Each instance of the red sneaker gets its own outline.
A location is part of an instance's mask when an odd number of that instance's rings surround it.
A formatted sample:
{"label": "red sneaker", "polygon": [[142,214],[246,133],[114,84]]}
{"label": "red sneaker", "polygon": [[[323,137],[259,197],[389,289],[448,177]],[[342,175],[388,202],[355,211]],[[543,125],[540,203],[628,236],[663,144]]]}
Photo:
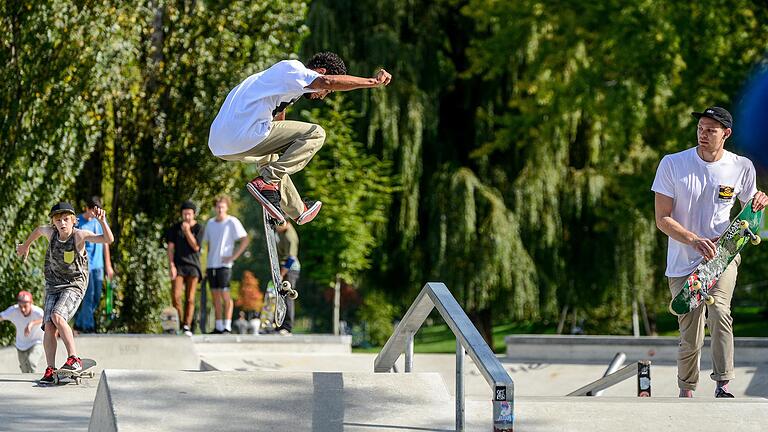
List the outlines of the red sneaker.
{"label": "red sneaker", "polygon": [[256,200],[262,205],[269,215],[279,223],[283,223],[285,220],[280,204],[281,196],[278,185],[264,181],[263,177],[259,176],[250,181],[246,186],[247,189]]}
{"label": "red sneaker", "polygon": [[54,383],[54,376],[55,370],[54,368],[50,366],[46,368],[44,375],[39,381],[41,383]]}
{"label": "red sneaker", "polygon": [[72,355],[74,356],[69,356],[64,364],[61,368],[62,370],[78,371],[82,370],[82,362],[79,357]]}
{"label": "red sneaker", "polygon": [[302,225],[310,222],[316,217],[320,210],[322,206],[322,202],[306,199],[304,201],[304,210],[301,214],[296,220],[297,225]]}

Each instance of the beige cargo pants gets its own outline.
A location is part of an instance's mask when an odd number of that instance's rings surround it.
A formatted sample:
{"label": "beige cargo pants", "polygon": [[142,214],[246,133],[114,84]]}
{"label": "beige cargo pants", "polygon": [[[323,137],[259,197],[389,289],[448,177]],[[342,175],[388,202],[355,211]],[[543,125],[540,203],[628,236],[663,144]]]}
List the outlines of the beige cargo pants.
{"label": "beige cargo pants", "polygon": [[304,210],[304,205],[301,196],[290,179],[290,175],[302,170],[322,146],[325,140],[325,131],[321,126],[309,123],[287,120],[273,122],[268,137],[247,151],[232,155],[219,156],[224,160],[258,164],[260,174],[267,182],[279,184],[281,195],[281,207],[286,215],[295,220]]}
{"label": "beige cargo pants", "polygon": [[[717,381],[734,379],[734,351],[732,319],[730,305],[737,278],[738,266],[742,260],[738,254],[722,274],[710,292],[716,302],[712,305],[703,304],[698,308],[678,318],[680,333],[680,340],[677,363],[678,367],[678,385],[679,389],[695,390],[699,380],[699,365],[701,350],[704,344],[705,326],[705,307],[707,311],[706,321],[710,331],[713,370],[710,376],[712,380]],[[687,276],[669,278],[669,286],[671,294],[675,296],[682,288],[685,283]]]}

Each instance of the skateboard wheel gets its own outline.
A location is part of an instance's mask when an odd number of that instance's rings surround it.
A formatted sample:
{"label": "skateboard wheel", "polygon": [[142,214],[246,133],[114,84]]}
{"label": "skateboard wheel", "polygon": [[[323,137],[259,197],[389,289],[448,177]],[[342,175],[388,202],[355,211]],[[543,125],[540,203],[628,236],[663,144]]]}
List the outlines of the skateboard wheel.
{"label": "skateboard wheel", "polygon": [[756,246],[757,245],[761,243],[761,238],[759,235],[755,235],[751,240],[751,244]]}
{"label": "skateboard wheel", "polygon": [[287,293],[287,297],[294,300],[297,298],[298,298],[298,293],[296,290],[292,290],[292,289]]}
{"label": "skateboard wheel", "polygon": [[707,303],[705,304],[711,305],[715,303],[715,298],[711,296],[708,296],[705,301]]}
{"label": "skateboard wheel", "polygon": [[284,291],[290,291],[292,290],[291,283],[288,281],[283,281],[281,284],[281,290]]}
{"label": "skateboard wheel", "polygon": [[702,283],[698,280],[694,282],[692,286],[694,289],[695,290],[701,290],[702,286]]}
{"label": "skateboard wheel", "polygon": [[743,230],[749,228],[749,223],[745,220],[741,220],[739,223],[739,228]]}

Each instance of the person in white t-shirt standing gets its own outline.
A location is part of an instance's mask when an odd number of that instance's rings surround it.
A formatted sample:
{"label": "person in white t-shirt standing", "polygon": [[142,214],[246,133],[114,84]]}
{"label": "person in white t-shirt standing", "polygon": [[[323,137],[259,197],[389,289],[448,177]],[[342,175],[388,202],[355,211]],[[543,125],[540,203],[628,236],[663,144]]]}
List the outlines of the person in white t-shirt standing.
{"label": "person in white t-shirt standing", "polygon": [[10,307],[0,313],[0,321],[8,320],[12,322],[16,328],[16,340],[15,344],[17,351],[21,371],[24,373],[32,373],[37,372],[38,365],[42,359],[44,351],[43,346],[43,335],[42,324],[44,313],[43,309],[33,304],[33,299],[31,293],[24,291],[20,291],[17,296],[17,304]]}
{"label": "person in white t-shirt standing", "polygon": [[263,71],[250,76],[230,91],[211,126],[209,137],[209,148],[215,156],[228,161],[239,161],[258,164],[260,175],[250,182],[255,197],[273,218],[280,220],[286,215],[301,225],[313,220],[322,206],[322,202],[301,198],[289,176],[303,169],[324,143],[325,131],[321,126],[309,123],[285,120],[285,109],[303,96],[312,99],[322,99],[331,92],[386,86],[393,77],[381,68],[373,78],[364,78],[347,75],[346,65],[338,55],[328,52],[322,52],[314,55],[305,65],[296,60],[281,61]]}
{"label": "person in white t-shirt standing", "polygon": [[[215,329],[210,333],[217,334],[231,334],[231,328],[233,309],[233,303],[230,294],[231,271],[234,261],[238,259],[246,249],[249,243],[247,233],[240,221],[235,217],[228,214],[230,199],[226,196],[221,196],[214,199],[216,216],[207,221],[203,241],[208,243],[206,278],[213,297],[215,317]],[[235,242],[239,243],[235,252]]]}
{"label": "person in white t-shirt standing", "polygon": [[[725,142],[732,134],[733,118],[725,108],[711,106],[702,112],[691,113],[697,120],[697,146],[677,153],[664,156],[660,163],[651,189],[655,192],[655,216],[657,228],[669,236],[666,273],[670,290],[673,297],[681,290],[688,276],[703,259],[711,259],[715,256],[717,238],[729,224],[731,209],[735,203],[736,196],[743,207],[751,198],[753,209],[758,212],[768,204],[768,196],[757,190],[755,170],[751,161],[724,149]],[[713,370],[710,376],[717,383],[715,397],[733,398],[728,389],[728,382],[735,378],[734,369],[733,331],[730,305],[741,257],[737,255],[709,293],[716,299],[714,305],[704,305],[678,318],[681,337],[678,354],[678,385],[681,397],[692,397],[699,381],[699,360],[704,341],[704,323],[706,318],[712,339],[712,356]]]}

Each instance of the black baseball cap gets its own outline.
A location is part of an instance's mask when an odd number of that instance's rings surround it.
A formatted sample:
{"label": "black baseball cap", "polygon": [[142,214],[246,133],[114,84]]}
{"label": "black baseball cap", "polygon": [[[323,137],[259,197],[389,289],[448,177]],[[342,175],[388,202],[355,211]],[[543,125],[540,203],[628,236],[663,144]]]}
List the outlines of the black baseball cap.
{"label": "black baseball cap", "polygon": [[57,214],[66,213],[70,213],[73,215],[77,215],[74,209],[69,203],[65,202],[59,202],[53,206],[49,214],[49,217],[52,217]]}
{"label": "black baseball cap", "polygon": [[702,112],[692,112],[692,114],[695,118],[700,119],[701,117],[705,117],[710,118],[719,122],[726,128],[732,128],[733,124],[733,119],[731,114],[725,109],[721,107],[712,106],[714,107],[709,107]]}

